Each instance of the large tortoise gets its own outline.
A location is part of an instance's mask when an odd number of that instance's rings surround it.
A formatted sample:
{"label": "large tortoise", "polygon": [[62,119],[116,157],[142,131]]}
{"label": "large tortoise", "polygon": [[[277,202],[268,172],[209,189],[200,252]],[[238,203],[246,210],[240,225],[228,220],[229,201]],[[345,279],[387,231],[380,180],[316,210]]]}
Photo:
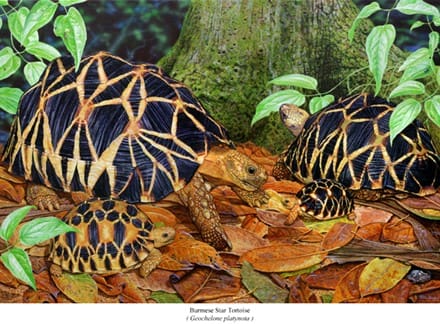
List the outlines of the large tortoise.
{"label": "large tortoise", "polygon": [[230,243],[221,225],[210,191],[213,185],[230,185],[239,196],[251,205],[258,205],[267,201],[267,196],[260,188],[267,178],[265,170],[251,159],[235,150],[223,126],[213,119],[185,85],[167,76],[159,67],[149,64],[134,65],[120,58],[104,52],[99,53],[83,59],[77,71],[71,58],[60,58],[51,63],[43,74],[40,81],[23,95],[2,159],[9,164],[9,171],[39,185],[28,190],[28,201],[42,208],[58,207],[55,194],[47,188],[69,192],[85,192],[89,197],[118,198],[132,203],[143,202],[156,202],[176,192],[182,204],[187,206],[192,219],[200,231],[203,239],[218,249],[226,249]]}
{"label": "large tortoise", "polygon": [[[353,207],[349,200],[353,197],[376,200],[385,196],[401,197],[409,195],[424,196],[434,194],[440,186],[440,160],[429,134],[420,121],[416,120],[408,126],[390,143],[389,121],[394,105],[381,98],[363,93],[343,99],[310,116],[304,110],[292,105],[283,105],[280,109],[281,119],[297,138],[281,156],[273,171],[274,176],[278,178],[292,177],[306,185],[298,194],[299,202],[298,213],[321,219],[325,219],[349,213]],[[337,208],[341,204],[345,204],[342,210]],[[336,194],[331,188],[337,186]],[[343,190],[349,188],[348,192]]]}

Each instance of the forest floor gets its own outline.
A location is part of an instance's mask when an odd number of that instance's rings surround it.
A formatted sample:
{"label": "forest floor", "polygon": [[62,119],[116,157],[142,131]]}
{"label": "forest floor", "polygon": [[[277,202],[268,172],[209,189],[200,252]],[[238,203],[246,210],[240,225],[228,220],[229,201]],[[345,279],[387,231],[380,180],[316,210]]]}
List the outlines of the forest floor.
{"label": "forest floor", "polygon": [[[138,205],[155,222],[161,222],[176,229],[177,235],[173,243],[160,249],[163,255],[161,263],[147,278],[141,278],[136,270],[110,276],[65,274],[55,279],[49,272],[48,243],[28,249],[38,289],[34,290],[13,277],[0,261],[0,303],[87,303],[194,303],[198,302],[221,303],[411,303],[440,302],[440,224],[391,209],[356,204],[354,217],[321,222],[308,222],[298,219],[291,225],[284,225],[289,211],[282,208],[255,208],[247,206],[227,186],[213,189],[213,195],[226,232],[232,243],[232,251],[220,252],[199,240],[198,232],[190,220],[184,207],[175,205],[166,207]],[[25,184],[1,172],[0,178],[0,223],[11,210],[24,203]],[[277,157],[249,142],[237,148],[264,166],[270,174]],[[286,199],[291,199],[302,185],[288,180],[277,181],[270,176],[263,189],[275,191]],[[55,216],[62,217],[73,205],[68,201]],[[33,210],[27,219],[55,214]],[[422,198],[419,204],[413,202],[414,208],[425,209]]]}

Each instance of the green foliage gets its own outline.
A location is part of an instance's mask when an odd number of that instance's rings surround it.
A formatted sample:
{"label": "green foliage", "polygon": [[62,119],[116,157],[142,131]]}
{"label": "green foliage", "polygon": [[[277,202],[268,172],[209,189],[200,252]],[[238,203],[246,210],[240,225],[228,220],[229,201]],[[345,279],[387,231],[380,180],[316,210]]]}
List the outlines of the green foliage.
{"label": "green foliage", "polygon": [[[39,31],[52,22],[55,35],[61,38],[66,48],[74,58],[76,66],[78,66],[86,43],[87,34],[82,15],[73,7],[68,7],[85,1],[83,0],[66,0],[55,2],[51,0],[39,0],[31,3],[32,7],[28,8],[22,1],[18,2],[0,0],[0,18],[5,17],[9,34],[10,44],[0,49],[0,80],[4,80],[18,73],[22,65],[24,77],[30,86],[36,83],[47,66],[47,62],[61,56],[60,52],[53,46],[40,40]],[[23,92],[18,88],[0,88],[0,108],[12,114],[16,112],[18,105],[19,99]],[[68,12],[64,15],[60,14],[56,17],[58,11]]]}
{"label": "green foliage", "polygon": [[33,206],[25,206],[10,213],[4,220],[0,226],[0,239],[6,243],[6,249],[0,252],[0,259],[7,269],[17,278],[30,286],[36,290],[36,285],[32,270],[30,259],[26,252],[21,246],[31,246],[40,243],[63,233],[76,230],[55,217],[36,218],[24,224],[18,232],[18,239],[12,240],[13,235],[17,230],[18,226],[27,215],[31,209],[36,208]]}
{"label": "green foliage", "polygon": [[[348,40],[353,42],[360,22],[379,12],[384,12],[388,15],[385,23],[373,27],[366,39],[365,48],[369,63],[368,68],[375,81],[375,95],[381,94],[389,99],[397,97],[400,101],[394,110],[390,119],[391,142],[403,130],[424,110],[429,118],[436,124],[440,126],[440,76],[440,67],[435,62],[435,56],[440,55],[439,44],[440,35],[433,28],[440,26],[440,13],[438,8],[421,0],[396,0],[395,4],[389,9],[383,9],[378,2],[372,2],[362,8],[348,31]],[[418,28],[427,26],[430,30],[429,35],[428,46],[420,48],[409,55],[397,70],[388,66],[388,60],[391,47],[396,43],[396,27],[389,21],[390,13],[397,12],[404,15],[416,15],[425,17],[425,21],[417,20],[410,27],[411,31]],[[309,81],[314,79],[309,76],[291,74],[278,77],[268,83],[283,86],[293,86],[305,89],[317,91],[317,83]],[[252,124],[278,110],[281,105],[287,103],[280,100],[267,100],[271,98],[278,98],[276,92],[259,103],[256,109]],[[309,110],[313,114],[331,103],[334,99],[329,89],[328,93],[309,96]],[[395,74],[396,84],[390,84],[390,89],[388,93],[382,93],[383,78],[386,73]],[[307,101],[307,97],[300,92],[295,91],[295,98],[303,98],[303,104]],[[363,72],[365,68],[361,68],[353,72],[353,74]]]}

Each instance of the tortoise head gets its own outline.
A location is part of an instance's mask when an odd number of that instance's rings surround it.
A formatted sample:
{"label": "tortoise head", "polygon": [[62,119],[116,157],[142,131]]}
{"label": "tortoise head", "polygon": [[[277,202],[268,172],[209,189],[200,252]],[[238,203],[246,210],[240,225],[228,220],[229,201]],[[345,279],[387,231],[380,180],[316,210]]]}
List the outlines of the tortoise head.
{"label": "tortoise head", "polygon": [[249,191],[254,191],[260,188],[267,180],[267,175],[265,169],[246,155],[236,150],[222,146],[212,147],[209,153],[205,158],[205,161],[200,169],[199,169],[204,178],[206,178],[215,185],[227,185],[240,188]]}
{"label": "tortoise head", "polygon": [[174,228],[166,226],[164,227],[156,227],[152,229],[150,233],[149,238],[154,243],[154,247],[158,248],[169,244],[174,240],[175,236],[175,232]]}
{"label": "tortoise head", "polygon": [[296,138],[300,133],[303,128],[306,121],[309,117],[309,113],[295,105],[291,104],[284,104],[280,107],[279,111],[281,119],[284,124],[290,131]]}

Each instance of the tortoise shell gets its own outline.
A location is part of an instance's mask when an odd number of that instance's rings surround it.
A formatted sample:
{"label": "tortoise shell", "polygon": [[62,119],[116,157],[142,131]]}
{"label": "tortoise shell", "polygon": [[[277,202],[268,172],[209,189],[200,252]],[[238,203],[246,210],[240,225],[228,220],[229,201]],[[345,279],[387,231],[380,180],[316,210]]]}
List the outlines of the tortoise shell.
{"label": "tortoise shell", "polygon": [[[139,267],[143,261],[147,258],[154,247],[152,232],[157,231],[148,217],[133,205],[119,200],[97,200],[85,201],[73,209],[62,220],[74,228],[78,232],[68,232],[54,238],[52,244],[49,258],[63,269],[73,273],[112,273],[125,271]],[[163,244],[168,244],[174,237],[174,229],[164,226],[161,230]]]}
{"label": "tortoise shell", "polygon": [[134,65],[118,57],[101,52],[82,60],[77,71],[71,58],[60,58],[51,63],[43,74],[40,81],[22,96],[3,158],[9,165],[9,171],[36,183],[67,192],[81,191],[96,197],[114,197],[133,202],[145,202],[158,201],[172,192],[179,190],[191,179],[212,145],[219,143],[231,144],[224,128],[213,119],[185,85],[167,76],[159,67],[149,64]]}
{"label": "tortoise shell", "polygon": [[434,193],[440,185],[440,161],[429,134],[417,119],[404,129],[394,140],[392,146],[390,142],[389,120],[394,106],[383,99],[366,94],[349,97],[327,107],[309,117],[297,139],[289,147],[284,158],[284,162],[295,178],[304,183],[309,183],[317,179],[332,179],[338,181],[346,187],[353,190],[366,189],[387,189],[419,195],[426,195]]}
{"label": "tortoise shell", "polygon": [[353,199],[350,194],[342,184],[329,179],[319,179],[305,185],[297,194],[298,202],[301,215],[311,218],[322,220],[330,219],[348,215],[353,211],[354,207]]}

